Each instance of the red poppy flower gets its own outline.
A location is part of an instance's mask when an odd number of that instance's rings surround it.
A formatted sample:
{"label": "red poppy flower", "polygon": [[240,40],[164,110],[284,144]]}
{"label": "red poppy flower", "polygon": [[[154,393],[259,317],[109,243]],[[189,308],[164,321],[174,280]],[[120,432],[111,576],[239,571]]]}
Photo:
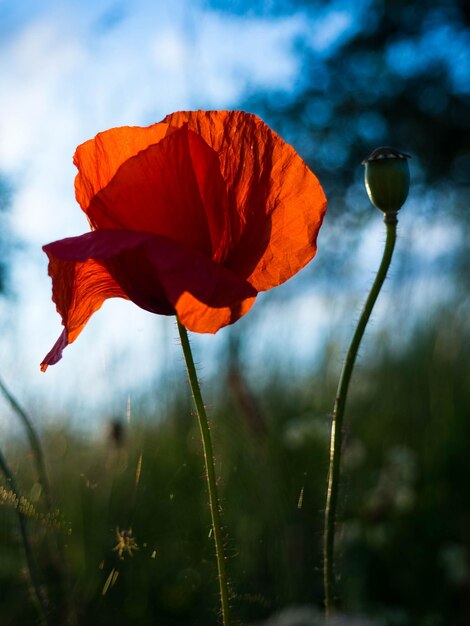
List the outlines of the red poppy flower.
{"label": "red poppy flower", "polygon": [[73,160],[79,171],[75,182],[76,198],[88,218],[92,231],[84,235],[54,242],[43,247],[49,258],[49,271],[53,284],[53,299],[62,318],[63,332],[40,366],[43,371],[61,358],[64,347],[75,340],[91,316],[110,297],[126,298],[152,313],[178,316],[182,324],[192,331],[211,334],[236,321],[250,309],[258,292],[277,286],[299,271],[316,254],[316,240],[326,207],[325,195],[317,179],[294,150],[256,116],[239,111],[198,111],[172,113],[161,122],[146,128],[126,127],[110,129],[78,147]]}

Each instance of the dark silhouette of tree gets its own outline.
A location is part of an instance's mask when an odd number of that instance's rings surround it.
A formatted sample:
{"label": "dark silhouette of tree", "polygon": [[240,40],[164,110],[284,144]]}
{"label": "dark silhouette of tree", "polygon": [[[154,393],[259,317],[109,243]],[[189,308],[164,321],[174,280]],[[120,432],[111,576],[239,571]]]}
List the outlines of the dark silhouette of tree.
{"label": "dark silhouette of tree", "polygon": [[468,194],[470,159],[470,4],[464,0],[423,0],[416,2],[401,0],[372,0],[368,2],[264,1],[247,4],[243,2],[215,3],[222,9],[271,17],[301,13],[308,27],[295,45],[302,65],[300,81],[293,85],[280,85],[278,93],[252,94],[245,107],[258,113],[284,137],[294,145],[319,176],[330,198],[330,209],[337,212],[344,208],[345,190],[357,179],[358,165],[377,145],[392,145],[412,154],[415,181],[435,184],[450,182]]}

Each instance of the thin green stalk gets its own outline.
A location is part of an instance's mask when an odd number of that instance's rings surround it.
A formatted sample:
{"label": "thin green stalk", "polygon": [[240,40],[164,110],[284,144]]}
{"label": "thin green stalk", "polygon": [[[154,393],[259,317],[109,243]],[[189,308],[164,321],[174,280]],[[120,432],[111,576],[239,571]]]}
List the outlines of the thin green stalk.
{"label": "thin green stalk", "polygon": [[[18,416],[25,429],[35,462],[38,479],[44,492],[45,500],[48,513],[53,514],[53,502],[51,489],[47,474],[45,462],[45,457],[40,440],[34,427],[31,419],[8,388],[0,378],[0,391]],[[61,536],[60,531],[56,531],[55,536],[59,559],[58,566],[59,572],[62,576],[65,587],[64,593],[67,606],[67,612],[72,624],[76,624],[76,620],[72,606],[72,602],[69,588],[70,584],[68,568],[66,564],[64,543]]]}
{"label": "thin green stalk", "polygon": [[20,507],[20,495],[13,475],[3,455],[0,450],[0,467],[16,499],[16,507],[22,543],[31,584],[35,594],[37,602],[38,610],[44,623],[49,626],[50,622],[48,616],[49,603],[45,594],[40,584],[38,575],[33,557],[27,529],[25,517]]}
{"label": "thin green stalk", "polygon": [[193,397],[196,408],[203,447],[204,459],[205,466],[213,533],[215,545],[222,615],[224,626],[230,626],[231,622],[230,616],[228,583],[225,566],[225,559],[223,545],[220,507],[216,481],[214,458],[209,424],[202,397],[186,328],[177,320],[178,329],[185,360]]}
{"label": "thin green stalk", "polygon": [[335,608],[334,583],[334,561],[335,527],[340,477],[343,421],[349,385],[359,346],[372,311],[388,271],[395,245],[397,218],[396,213],[386,213],[384,219],[386,230],[386,242],[382,260],[371,290],[363,308],[360,318],[344,361],[336,396],[333,413],[330,446],[330,458],[327,496],[324,523],[324,540],[323,547],[324,555],[323,572],[324,578],[325,610],[327,617],[333,615]]}
{"label": "thin green stalk", "polygon": [[33,454],[37,470],[39,480],[44,491],[48,511],[52,512],[53,505],[51,492],[46,470],[43,450],[38,436],[30,418],[26,412],[21,406],[16,399],[0,378],[0,391],[16,413],[24,425]]}

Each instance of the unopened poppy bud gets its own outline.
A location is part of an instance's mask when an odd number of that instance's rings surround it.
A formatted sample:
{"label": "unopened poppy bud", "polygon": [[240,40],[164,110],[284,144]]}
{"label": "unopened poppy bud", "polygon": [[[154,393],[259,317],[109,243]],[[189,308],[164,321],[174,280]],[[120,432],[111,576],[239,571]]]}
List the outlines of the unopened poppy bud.
{"label": "unopened poppy bud", "polygon": [[391,147],[378,147],[362,163],[365,167],[365,184],[371,202],[379,209],[385,213],[396,213],[404,203],[408,195],[410,182],[410,177],[408,161],[411,157]]}

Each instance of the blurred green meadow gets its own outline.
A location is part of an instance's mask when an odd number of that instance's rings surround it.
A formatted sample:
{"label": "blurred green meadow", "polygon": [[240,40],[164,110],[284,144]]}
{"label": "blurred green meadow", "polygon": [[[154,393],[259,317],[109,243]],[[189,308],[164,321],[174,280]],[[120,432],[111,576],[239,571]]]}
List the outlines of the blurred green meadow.
{"label": "blurred green meadow", "polygon": [[[318,0],[211,0],[117,3],[110,0],[76,3],[66,0],[1,2],[0,71],[3,89],[0,94],[0,375],[31,417],[43,445],[55,513],[49,517],[30,446],[6,400],[0,397],[1,449],[17,481],[39,577],[51,604],[50,622],[55,626],[213,626],[220,624],[217,576],[199,433],[185,373],[177,367],[162,318],[130,318],[122,309],[102,310],[56,370],[41,375],[37,366],[59,331],[41,244],[83,231],[84,221],[74,201],[71,156],[77,144],[114,124],[149,125],[176,109],[238,108],[256,113],[298,151],[321,181],[329,201],[316,259],[295,280],[261,297],[245,319],[210,340],[193,339],[214,439],[234,622],[257,626],[285,607],[303,606],[322,611],[322,543],[331,415],[341,363],[383,241],[381,218],[370,205],[363,186],[361,160],[379,145],[392,145],[412,155],[410,196],[400,215],[397,247],[387,282],[362,345],[347,404],[337,546],[338,597],[345,615],[369,617],[376,626],[468,626],[470,622],[470,272],[469,260],[470,138],[470,11],[465,0],[378,0],[322,2]],[[30,626],[41,623],[30,586],[10,483],[0,475],[0,626]],[[115,408],[132,395],[132,420]]]}
{"label": "blurred green meadow", "polygon": [[[470,505],[468,449],[470,438],[470,329],[465,311],[457,308],[450,318],[447,311],[437,314],[423,331],[418,328],[404,350],[396,352],[391,336],[385,336],[355,374],[348,414],[338,532],[339,592],[345,614],[373,616],[389,626],[466,626],[470,617]],[[111,419],[106,433],[89,438],[67,429],[49,430],[42,438],[65,551],[72,602],[80,624],[217,625],[218,589],[199,435],[186,381],[182,380],[171,405],[157,426],[153,415],[135,416],[131,426]],[[329,419],[337,374],[338,348],[330,345],[317,369],[287,384],[281,374],[274,374],[258,387],[244,377],[242,364],[233,361],[218,379],[205,382],[217,460],[234,617],[242,624],[254,623],[289,605],[322,605],[321,542],[329,441]],[[27,582],[15,511],[3,501],[1,513],[0,575],[2,626],[39,623]],[[28,525],[42,581],[56,607],[63,602],[64,582],[58,568],[54,529],[31,516]],[[23,493],[39,513],[45,510],[30,451],[24,441],[10,441],[4,450]],[[119,555],[117,533],[131,529],[139,549]]]}

